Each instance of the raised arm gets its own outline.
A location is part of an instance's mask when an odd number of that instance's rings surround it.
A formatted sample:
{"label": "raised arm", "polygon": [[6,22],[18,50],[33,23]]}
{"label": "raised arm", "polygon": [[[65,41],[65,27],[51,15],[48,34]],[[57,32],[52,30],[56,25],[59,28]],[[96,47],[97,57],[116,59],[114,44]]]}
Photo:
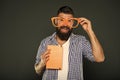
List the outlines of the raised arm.
{"label": "raised arm", "polygon": [[84,18],[79,18],[79,22],[84,30],[86,31],[90,39],[91,44],[92,48],[92,51],[96,62],[103,62],[105,58],[104,56],[104,52],[102,47],[95,34],[93,30],[92,29],[91,23],[88,19]]}

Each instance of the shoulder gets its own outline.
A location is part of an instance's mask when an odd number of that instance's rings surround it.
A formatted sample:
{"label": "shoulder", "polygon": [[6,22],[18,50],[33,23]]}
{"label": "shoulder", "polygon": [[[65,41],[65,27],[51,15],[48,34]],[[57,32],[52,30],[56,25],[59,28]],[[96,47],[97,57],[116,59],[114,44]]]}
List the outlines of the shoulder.
{"label": "shoulder", "polygon": [[82,35],[74,34],[72,32],[71,39],[76,40],[82,40],[86,39],[86,37]]}
{"label": "shoulder", "polygon": [[41,42],[41,43],[45,43],[50,41],[54,39],[55,33],[53,33],[53,34],[44,38]]}

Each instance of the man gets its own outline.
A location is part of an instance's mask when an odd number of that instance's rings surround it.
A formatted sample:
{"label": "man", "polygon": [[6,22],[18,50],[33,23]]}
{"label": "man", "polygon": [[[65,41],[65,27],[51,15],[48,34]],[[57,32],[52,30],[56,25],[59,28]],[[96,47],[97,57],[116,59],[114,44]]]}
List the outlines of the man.
{"label": "man", "polygon": [[[43,40],[42,41],[39,47],[38,52],[36,57],[35,70],[37,74],[41,74],[43,71],[43,80],[83,80],[83,59],[82,57],[84,56],[91,61],[99,62],[103,62],[105,57],[104,58],[104,53],[102,48],[98,40],[95,35],[91,25],[91,22],[87,19],[83,17],[78,18],[74,18],[74,14],[72,9],[68,6],[63,6],[58,10],[57,17],[52,18],[52,22],[55,27],[56,25],[56,32],[52,35],[48,37]],[[49,44],[52,45],[58,45],[62,47],[63,49],[63,63],[62,70],[52,69],[47,69],[45,68],[46,64],[49,59],[50,50],[47,49],[47,47]],[[86,32],[88,35],[90,39],[91,45],[89,42],[84,36],[80,35],[76,35],[72,33],[73,28],[77,26],[78,26],[78,22]]]}

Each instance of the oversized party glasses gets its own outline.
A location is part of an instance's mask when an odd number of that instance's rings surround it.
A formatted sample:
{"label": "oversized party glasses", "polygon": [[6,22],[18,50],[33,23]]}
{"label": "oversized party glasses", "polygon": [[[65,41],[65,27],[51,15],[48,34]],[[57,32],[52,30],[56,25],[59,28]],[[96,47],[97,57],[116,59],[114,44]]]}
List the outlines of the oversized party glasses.
{"label": "oversized party glasses", "polygon": [[59,27],[59,24],[63,23],[68,24],[70,24],[70,27],[75,28],[77,28],[79,24],[79,22],[78,18],[72,18],[66,19],[59,17],[52,17],[51,20],[54,27]]}

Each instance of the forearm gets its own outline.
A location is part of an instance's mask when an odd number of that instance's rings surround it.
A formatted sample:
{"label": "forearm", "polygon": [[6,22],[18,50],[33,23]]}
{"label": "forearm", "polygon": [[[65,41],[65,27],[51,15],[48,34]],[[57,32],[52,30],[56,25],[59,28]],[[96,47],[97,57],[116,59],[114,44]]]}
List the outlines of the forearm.
{"label": "forearm", "polygon": [[92,30],[87,31],[88,34],[91,42],[92,50],[96,63],[97,62],[103,62],[105,58],[104,56],[104,52],[103,49],[96,36]]}
{"label": "forearm", "polygon": [[49,50],[47,50],[43,53],[42,54],[40,57],[41,61],[37,64],[35,64],[34,68],[35,66],[35,70],[37,74],[41,74],[45,68],[46,64],[49,59]]}
{"label": "forearm", "polygon": [[41,62],[38,64],[36,64],[34,65],[36,73],[40,75],[43,71],[45,67],[45,64]]}

